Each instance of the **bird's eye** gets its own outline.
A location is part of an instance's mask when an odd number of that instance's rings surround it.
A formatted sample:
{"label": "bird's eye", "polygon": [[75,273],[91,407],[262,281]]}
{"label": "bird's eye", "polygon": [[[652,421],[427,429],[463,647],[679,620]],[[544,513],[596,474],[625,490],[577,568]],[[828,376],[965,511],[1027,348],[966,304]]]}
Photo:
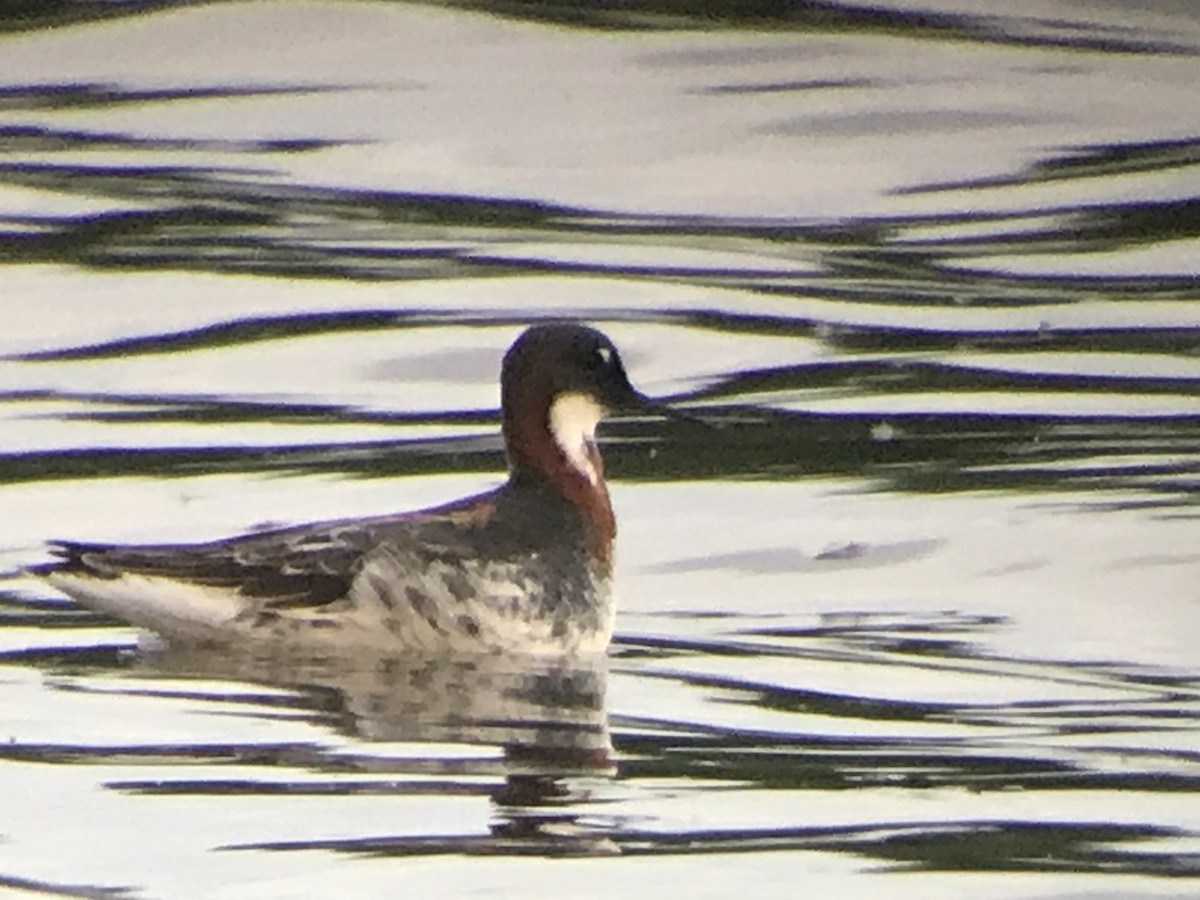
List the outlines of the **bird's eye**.
{"label": "bird's eye", "polygon": [[610,366],[612,361],[613,352],[609,347],[597,347],[593,355],[593,367],[598,369],[601,368],[606,368]]}

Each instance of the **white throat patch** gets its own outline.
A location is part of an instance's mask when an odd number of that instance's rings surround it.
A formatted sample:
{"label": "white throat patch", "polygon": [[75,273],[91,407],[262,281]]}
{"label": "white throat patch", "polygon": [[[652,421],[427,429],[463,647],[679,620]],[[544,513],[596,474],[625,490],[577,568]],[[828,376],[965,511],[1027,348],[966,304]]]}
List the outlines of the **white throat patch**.
{"label": "white throat patch", "polygon": [[598,484],[600,476],[593,464],[588,451],[595,441],[595,429],[603,415],[603,408],[590,396],[578,393],[561,394],[554,400],[549,413],[549,426],[554,439],[571,465],[589,479],[593,485]]}

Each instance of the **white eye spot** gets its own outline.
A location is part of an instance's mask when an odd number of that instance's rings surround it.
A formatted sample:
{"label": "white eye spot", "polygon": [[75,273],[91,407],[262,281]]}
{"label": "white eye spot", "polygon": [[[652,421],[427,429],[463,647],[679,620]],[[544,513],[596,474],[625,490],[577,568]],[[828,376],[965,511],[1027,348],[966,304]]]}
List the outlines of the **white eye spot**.
{"label": "white eye spot", "polygon": [[608,366],[612,360],[612,350],[606,347],[601,347],[597,349],[597,355],[603,365]]}

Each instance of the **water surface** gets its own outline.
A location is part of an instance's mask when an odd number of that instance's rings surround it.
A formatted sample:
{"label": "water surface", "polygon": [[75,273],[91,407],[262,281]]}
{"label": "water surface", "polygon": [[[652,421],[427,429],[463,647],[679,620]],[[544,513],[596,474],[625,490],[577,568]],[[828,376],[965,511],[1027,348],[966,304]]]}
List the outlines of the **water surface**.
{"label": "water surface", "polygon": [[[380,896],[402,883],[415,894],[781,896],[1047,898],[1193,896],[1200,871],[1200,549],[1195,538],[1200,461],[1198,251],[1200,18],[1188,3],[932,3],[893,2],[862,9],[830,2],[783,14],[768,5],[604,5],[351,3],[72,5],[6,20],[0,48],[0,241],[5,321],[0,336],[0,763],[0,885],[67,896],[204,897]],[[606,426],[606,463],[620,520],[618,638],[604,668],[487,667],[393,658],[302,660],[137,652],[135,631],[76,607],[21,573],[52,537],[113,541],[197,541],[256,526],[419,507],[495,484],[503,469],[495,381],[501,352],[528,321],[580,317],[613,336],[636,383],[709,424],[627,419]]]}

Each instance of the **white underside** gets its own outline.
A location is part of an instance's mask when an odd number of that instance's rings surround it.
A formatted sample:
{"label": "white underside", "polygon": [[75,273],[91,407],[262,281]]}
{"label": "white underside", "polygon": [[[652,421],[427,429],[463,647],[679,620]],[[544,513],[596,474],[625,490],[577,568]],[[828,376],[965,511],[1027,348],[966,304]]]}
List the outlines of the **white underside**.
{"label": "white underside", "polygon": [[93,609],[168,636],[203,638],[215,633],[227,632],[238,615],[244,608],[244,601],[235,592],[168,579],[126,574],[112,578],[56,573],[47,576],[47,581],[56,588]]}
{"label": "white underside", "polygon": [[595,443],[595,431],[605,411],[590,395],[576,393],[567,393],[557,397],[550,408],[549,421],[551,433],[571,465],[587,477],[593,485],[599,484],[600,476],[592,462],[589,449]]}

